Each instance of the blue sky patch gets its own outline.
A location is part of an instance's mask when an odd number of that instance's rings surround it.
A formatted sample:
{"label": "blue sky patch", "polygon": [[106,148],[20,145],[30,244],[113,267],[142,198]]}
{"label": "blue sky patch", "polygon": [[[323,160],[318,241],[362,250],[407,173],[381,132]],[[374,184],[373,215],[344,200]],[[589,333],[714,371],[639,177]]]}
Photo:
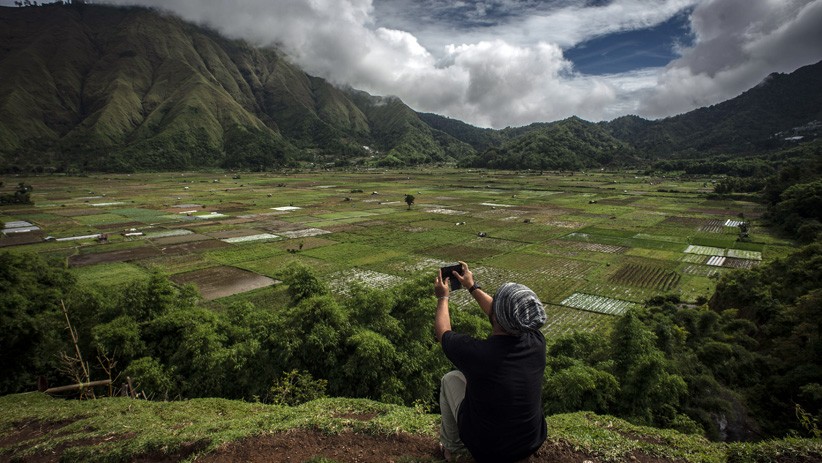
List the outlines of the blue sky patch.
{"label": "blue sky patch", "polygon": [[588,40],[564,51],[564,57],[573,62],[577,71],[589,75],[603,75],[621,73],[643,68],[662,67],[678,57],[676,52],[677,46],[690,46],[694,43],[688,20],[690,12],[686,11],[652,28],[615,33]]}

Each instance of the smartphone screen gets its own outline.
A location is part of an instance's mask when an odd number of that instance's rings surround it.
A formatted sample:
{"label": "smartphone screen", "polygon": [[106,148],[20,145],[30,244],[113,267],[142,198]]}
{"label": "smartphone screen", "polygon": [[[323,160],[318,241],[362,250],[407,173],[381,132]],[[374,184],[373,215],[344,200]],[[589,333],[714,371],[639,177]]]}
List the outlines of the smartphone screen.
{"label": "smartphone screen", "polygon": [[462,276],[463,272],[461,264],[454,264],[456,265],[451,265],[441,268],[441,273],[444,278],[448,278],[450,281],[450,290],[457,290],[463,287],[460,282],[454,275],[453,277],[452,271],[455,271]]}

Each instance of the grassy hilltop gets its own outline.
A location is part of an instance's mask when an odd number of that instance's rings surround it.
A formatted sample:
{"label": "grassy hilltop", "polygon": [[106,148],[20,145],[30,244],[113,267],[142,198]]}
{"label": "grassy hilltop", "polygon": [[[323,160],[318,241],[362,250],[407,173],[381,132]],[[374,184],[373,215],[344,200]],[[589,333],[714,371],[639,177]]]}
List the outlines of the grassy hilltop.
{"label": "grassy hilltop", "polygon": [[[2,396],[0,406],[6,411],[0,419],[0,459],[11,461],[186,461],[347,462],[440,462],[434,451],[439,417],[419,409],[384,404],[362,399],[320,399],[295,407],[280,406],[216,399],[197,399],[180,402],[152,402],[122,398],[109,398],[90,401],[64,401],[36,393]],[[806,439],[782,439],[753,444],[733,444],[713,443],[702,437],[633,425],[613,417],[582,412],[548,417],[549,437],[534,462],[620,462],[624,461],[716,463],[723,462],[822,462],[822,441]]]}

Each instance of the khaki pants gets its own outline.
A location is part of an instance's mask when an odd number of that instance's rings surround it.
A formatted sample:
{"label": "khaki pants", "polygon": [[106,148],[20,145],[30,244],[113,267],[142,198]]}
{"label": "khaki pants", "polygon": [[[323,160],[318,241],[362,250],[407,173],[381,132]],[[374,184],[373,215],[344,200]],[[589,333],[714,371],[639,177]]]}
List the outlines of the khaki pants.
{"label": "khaki pants", "polygon": [[453,454],[467,451],[459,436],[458,419],[458,414],[459,408],[465,396],[466,380],[463,374],[456,369],[445,374],[441,381],[440,401],[441,419],[440,443]]}

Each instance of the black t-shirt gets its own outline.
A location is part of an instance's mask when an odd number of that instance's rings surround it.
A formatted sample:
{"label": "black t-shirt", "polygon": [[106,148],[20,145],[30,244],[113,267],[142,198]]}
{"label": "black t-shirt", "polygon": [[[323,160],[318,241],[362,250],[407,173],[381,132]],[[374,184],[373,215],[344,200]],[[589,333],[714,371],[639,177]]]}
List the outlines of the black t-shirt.
{"label": "black t-shirt", "polygon": [[484,340],[477,340],[467,335],[448,331],[442,335],[442,345],[444,353],[465,376],[467,381],[465,398],[460,407],[458,418],[460,437],[477,462],[492,462],[499,463],[523,459],[537,450],[546,439],[547,431],[541,400],[541,389],[546,360],[545,338],[540,331],[527,332],[517,336],[496,335]]}

